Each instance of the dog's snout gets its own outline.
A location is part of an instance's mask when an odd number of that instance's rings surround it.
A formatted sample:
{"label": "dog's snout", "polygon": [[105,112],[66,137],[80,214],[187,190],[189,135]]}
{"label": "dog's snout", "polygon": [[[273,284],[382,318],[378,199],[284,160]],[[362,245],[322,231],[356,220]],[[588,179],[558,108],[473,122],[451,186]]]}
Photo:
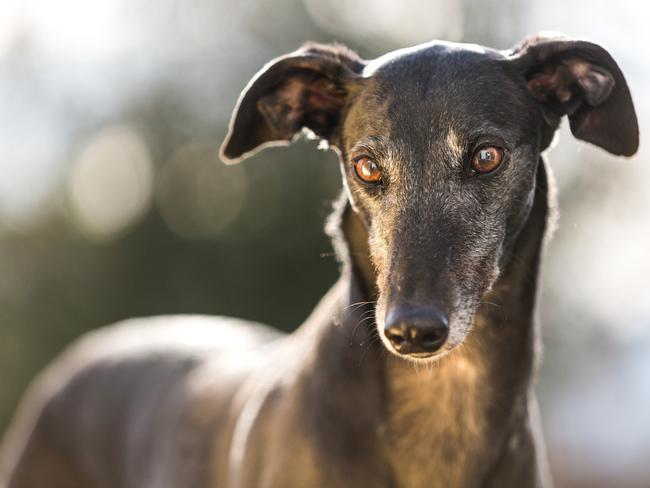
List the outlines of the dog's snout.
{"label": "dog's snout", "polygon": [[408,309],[400,307],[392,310],[388,315],[385,326],[384,334],[396,351],[401,354],[408,355],[432,354],[441,348],[447,338],[449,329],[447,317],[437,309]]}

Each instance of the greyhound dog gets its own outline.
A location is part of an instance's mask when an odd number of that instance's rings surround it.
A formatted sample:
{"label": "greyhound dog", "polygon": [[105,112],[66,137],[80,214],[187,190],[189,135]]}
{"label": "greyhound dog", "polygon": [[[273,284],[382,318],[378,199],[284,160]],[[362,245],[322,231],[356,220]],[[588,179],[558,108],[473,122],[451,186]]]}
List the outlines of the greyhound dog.
{"label": "greyhound dog", "polygon": [[249,83],[238,102],[222,152],[224,161],[237,162],[264,146],[286,144],[306,129],[339,155],[344,190],[328,226],[341,262],[341,277],[298,331],[286,337],[262,326],[233,319],[197,316],[163,317],[133,320],[93,333],[79,341],[33,383],[5,440],[2,455],[3,482],[10,488],[359,487],[550,487],[532,382],[539,349],[535,312],[540,257],[553,213],[552,183],[542,152],[549,147],[562,117],[567,114],[573,135],[617,155],[631,156],[638,148],[638,126],[630,93],[618,65],[603,48],[590,42],[540,34],[505,52],[463,43],[434,42],[399,50],[367,62],[343,46],[312,44],[269,62]]}

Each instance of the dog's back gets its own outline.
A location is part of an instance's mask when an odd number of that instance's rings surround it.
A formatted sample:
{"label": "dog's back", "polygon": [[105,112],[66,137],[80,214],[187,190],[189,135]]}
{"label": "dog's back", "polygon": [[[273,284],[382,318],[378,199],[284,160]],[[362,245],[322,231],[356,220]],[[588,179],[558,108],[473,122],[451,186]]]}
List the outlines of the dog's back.
{"label": "dog's back", "polygon": [[[270,329],[234,319],[196,316],[177,316],[132,320],[93,333],[81,339],[48,368],[32,386],[19,410],[20,414],[7,434],[0,459],[0,486],[64,488],[132,486],[142,488],[148,487],[201,486],[201,481],[210,477],[206,470],[219,469],[212,464],[211,455],[217,447],[203,444],[216,442],[224,436],[198,434],[208,429],[218,432],[228,428],[229,420],[228,410],[236,389],[263,358],[257,345],[269,342],[275,335]],[[202,373],[218,369],[218,377]],[[202,409],[203,400],[210,406]]]}

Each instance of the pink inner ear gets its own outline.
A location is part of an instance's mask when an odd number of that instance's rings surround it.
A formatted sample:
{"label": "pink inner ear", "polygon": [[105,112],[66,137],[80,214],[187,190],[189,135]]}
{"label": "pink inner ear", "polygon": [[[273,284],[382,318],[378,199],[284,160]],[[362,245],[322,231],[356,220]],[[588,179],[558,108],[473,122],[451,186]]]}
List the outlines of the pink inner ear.
{"label": "pink inner ear", "polygon": [[332,81],[326,78],[318,78],[309,84],[308,89],[308,104],[310,109],[328,111],[339,110],[344,104],[346,95],[344,91],[336,86]]}
{"label": "pink inner ear", "polygon": [[554,99],[562,103],[566,103],[573,97],[574,93],[572,88],[573,80],[571,70],[562,64],[548,64],[543,67],[541,71],[535,73],[528,80],[528,87],[534,97],[539,100],[545,102],[551,101]]}
{"label": "pink inner ear", "polygon": [[604,102],[609,96],[614,88],[615,82],[613,76],[607,71],[583,60],[575,59],[571,61],[571,68],[573,75],[583,90],[587,102],[593,106],[597,106]]}
{"label": "pink inner ear", "polygon": [[579,90],[585,101],[592,106],[598,106],[610,95],[615,83],[611,74],[605,70],[580,58],[570,58],[556,63],[544,65],[540,71],[534,73],[528,80],[528,87],[535,98],[544,102],[558,101],[563,104],[569,103]]}
{"label": "pink inner ear", "polygon": [[333,114],[337,113],[344,105],[346,98],[346,93],[327,77],[318,75],[314,73],[297,73],[284,81],[269,94],[259,99],[256,105],[258,110],[264,117],[269,126],[273,128],[277,135],[289,140],[303,125],[318,135],[322,136],[326,133],[328,125]]}

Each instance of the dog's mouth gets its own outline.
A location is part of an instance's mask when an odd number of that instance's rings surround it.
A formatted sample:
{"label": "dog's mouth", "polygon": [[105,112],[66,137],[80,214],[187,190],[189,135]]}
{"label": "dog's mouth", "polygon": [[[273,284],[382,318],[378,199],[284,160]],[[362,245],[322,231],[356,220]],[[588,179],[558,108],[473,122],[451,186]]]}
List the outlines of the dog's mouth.
{"label": "dog's mouth", "polygon": [[413,353],[409,354],[405,354],[411,358],[419,360],[426,360],[434,358],[438,356],[440,354],[436,353]]}
{"label": "dog's mouth", "polygon": [[385,346],[389,352],[401,358],[417,363],[427,363],[436,362],[450,353],[457,348],[458,344],[454,345],[446,343],[434,352],[401,352],[392,345],[389,340],[384,338],[382,333],[381,335]]}

